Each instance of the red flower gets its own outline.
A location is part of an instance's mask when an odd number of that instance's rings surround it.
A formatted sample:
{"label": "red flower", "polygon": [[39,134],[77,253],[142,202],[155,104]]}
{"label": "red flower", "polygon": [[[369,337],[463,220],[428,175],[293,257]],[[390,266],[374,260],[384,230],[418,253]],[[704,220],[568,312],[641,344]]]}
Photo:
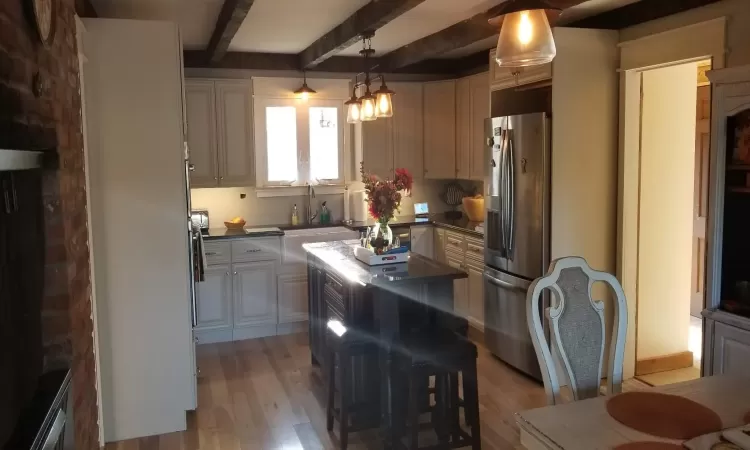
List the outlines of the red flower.
{"label": "red flower", "polygon": [[409,192],[413,184],[413,178],[407,170],[402,168],[396,169],[394,180],[381,180],[376,176],[365,172],[362,164],[360,169],[367,196],[368,209],[372,217],[381,222],[389,222],[394,216],[395,211],[398,211],[402,197],[401,191]]}

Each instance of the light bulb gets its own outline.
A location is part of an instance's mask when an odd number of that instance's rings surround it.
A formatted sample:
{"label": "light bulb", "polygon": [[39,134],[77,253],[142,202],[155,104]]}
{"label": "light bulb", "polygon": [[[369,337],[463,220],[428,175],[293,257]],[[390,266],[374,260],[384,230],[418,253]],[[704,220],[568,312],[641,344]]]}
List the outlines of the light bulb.
{"label": "light bulb", "polygon": [[300,94],[300,99],[305,102],[307,102],[309,98],[309,93],[305,91]]}
{"label": "light bulb", "polygon": [[359,106],[355,104],[356,105],[352,105],[351,110],[351,115],[353,120],[359,120],[360,116]]}
{"label": "light bulb", "polygon": [[361,99],[362,103],[360,118],[360,120],[365,121],[371,121],[376,119],[375,110],[376,110],[375,103],[375,99],[371,96]]}
{"label": "light bulb", "polygon": [[383,95],[381,95],[379,101],[379,105],[378,105],[381,112],[386,113],[389,111],[390,107],[389,102],[387,96]]}
{"label": "light bulb", "polygon": [[528,45],[531,41],[533,37],[533,26],[529,18],[529,11],[522,11],[520,14],[520,20],[519,20],[517,36],[520,43],[524,45]]}

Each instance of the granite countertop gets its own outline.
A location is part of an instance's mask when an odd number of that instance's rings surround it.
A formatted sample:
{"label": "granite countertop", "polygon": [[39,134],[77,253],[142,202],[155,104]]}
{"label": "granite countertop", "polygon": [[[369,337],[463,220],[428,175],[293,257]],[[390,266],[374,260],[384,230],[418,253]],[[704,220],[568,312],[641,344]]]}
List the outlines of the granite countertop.
{"label": "granite countertop", "polygon": [[[431,214],[426,217],[406,216],[400,216],[395,218],[389,224],[392,228],[399,226],[426,225],[431,224],[440,227],[457,230],[463,232],[479,237],[483,237],[485,233],[475,230],[475,227],[481,223],[469,221],[467,217],[463,216],[459,219],[449,219],[443,214]],[[344,226],[357,231],[363,230],[377,223],[373,218],[366,221],[356,221]]]}
{"label": "granite countertop", "polygon": [[303,248],[309,253],[315,256],[345,279],[366,286],[381,286],[399,283],[414,283],[424,282],[434,279],[459,279],[468,277],[466,272],[456,269],[432,259],[410,252],[408,262],[395,264],[375,266],[369,266],[357,260],[354,254],[354,248],[360,245],[359,240],[347,240],[304,244]]}
{"label": "granite countertop", "polygon": [[284,236],[284,231],[277,227],[248,227],[242,230],[232,230],[225,228],[211,228],[207,230],[202,230],[203,239],[206,240],[231,239],[240,238],[261,237],[276,236]]}

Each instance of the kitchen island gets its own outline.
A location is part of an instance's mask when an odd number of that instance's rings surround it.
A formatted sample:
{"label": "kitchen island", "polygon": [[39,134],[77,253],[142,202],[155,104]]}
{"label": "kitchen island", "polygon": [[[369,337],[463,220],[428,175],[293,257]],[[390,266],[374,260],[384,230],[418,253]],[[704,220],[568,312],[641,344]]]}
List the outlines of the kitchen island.
{"label": "kitchen island", "polygon": [[402,334],[414,328],[433,327],[445,328],[465,334],[468,326],[466,320],[453,313],[453,280],[467,277],[466,273],[434,260],[412,253],[406,263],[377,266],[369,266],[357,260],[354,255],[354,248],[360,244],[358,240],[303,244],[308,259],[309,335],[313,364],[325,366],[329,353],[326,343],[326,323],[332,319],[339,320],[349,329],[372,335],[378,343],[378,356],[362,356],[355,359],[349,381],[354,401],[379,405],[379,411],[369,411],[375,417],[368,417],[367,413],[355,420],[366,422],[372,419],[379,420],[385,447],[389,448],[398,433],[393,424],[404,424],[402,408],[394,407],[394,394],[404,387],[397,384],[392,349]]}

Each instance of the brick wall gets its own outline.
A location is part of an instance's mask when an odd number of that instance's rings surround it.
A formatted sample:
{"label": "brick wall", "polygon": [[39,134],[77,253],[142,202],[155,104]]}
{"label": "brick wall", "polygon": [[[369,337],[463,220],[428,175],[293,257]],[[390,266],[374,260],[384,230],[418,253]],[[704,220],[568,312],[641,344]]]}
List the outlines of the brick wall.
{"label": "brick wall", "polygon": [[[27,12],[28,0],[0,0],[0,139],[3,147],[30,148],[56,148],[59,160],[59,170],[46,172],[44,178],[44,192],[46,247],[45,295],[43,310],[43,339],[45,347],[45,368],[49,369],[70,363],[73,373],[73,395],[75,422],[76,449],[98,449],[98,434],[91,310],[91,286],[90,282],[83,147],[75,26],[75,5],[88,3],[72,0],[56,0],[57,28],[54,43],[47,49],[41,44]],[[38,71],[47,85],[45,91],[38,99],[32,92],[32,79]]]}

